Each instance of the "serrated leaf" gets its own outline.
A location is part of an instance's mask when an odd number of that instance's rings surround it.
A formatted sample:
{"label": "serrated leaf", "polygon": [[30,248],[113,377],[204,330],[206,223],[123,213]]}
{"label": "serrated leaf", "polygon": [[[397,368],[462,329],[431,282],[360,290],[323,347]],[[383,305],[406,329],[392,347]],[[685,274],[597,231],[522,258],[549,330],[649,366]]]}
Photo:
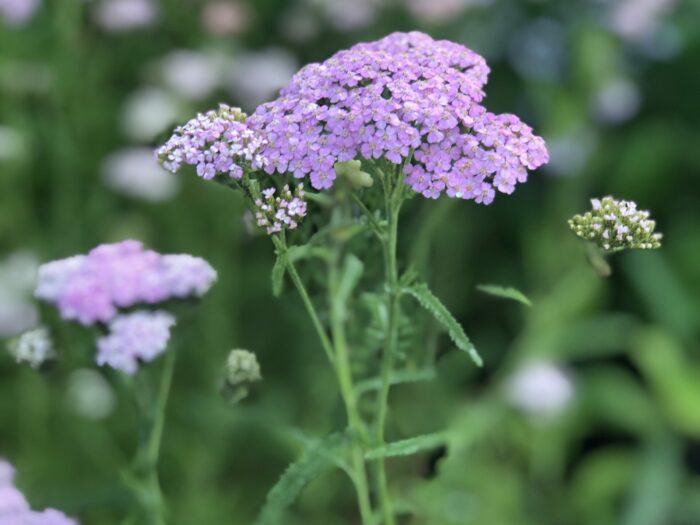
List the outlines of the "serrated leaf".
{"label": "serrated leaf", "polygon": [[344,434],[331,434],[322,440],[315,446],[305,451],[299,459],[288,467],[268,494],[264,505],[257,520],[255,525],[278,525],[283,522],[283,514],[296,500],[307,485],[316,478],[335,467],[334,458],[342,454],[349,445],[349,438]]}
{"label": "serrated leaf", "polygon": [[528,297],[518,290],[512,287],[505,287],[489,284],[480,284],[475,287],[480,291],[489,295],[501,298],[510,299],[530,307],[532,306],[532,304]]}
{"label": "serrated leaf", "polygon": [[479,367],[483,366],[483,361],[472,343],[467,336],[460,324],[438,298],[433,294],[425,283],[420,283],[412,286],[403,288],[402,291],[414,297],[425,309],[431,313],[436,320],[447,333],[458,348],[466,352]]}
{"label": "serrated leaf", "polygon": [[405,456],[409,456],[445,445],[447,441],[446,435],[442,433],[436,433],[432,434],[427,434],[390,443],[380,447],[367,451],[364,458],[371,460],[389,457]]}
{"label": "serrated leaf", "polygon": [[[436,377],[436,371],[432,368],[414,370],[399,370],[393,371],[390,375],[390,384],[395,385],[432,380]],[[374,390],[378,390],[381,386],[381,378],[375,377],[356,383],[356,392],[359,394]]]}
{"label": "serrated leaf", "polygon": [[274,296],[277,297],[282,293],[284,286],[284,278],[286,271],[286,253],[282,253],[277,255],[276,259],[271,272],[272,290]]}

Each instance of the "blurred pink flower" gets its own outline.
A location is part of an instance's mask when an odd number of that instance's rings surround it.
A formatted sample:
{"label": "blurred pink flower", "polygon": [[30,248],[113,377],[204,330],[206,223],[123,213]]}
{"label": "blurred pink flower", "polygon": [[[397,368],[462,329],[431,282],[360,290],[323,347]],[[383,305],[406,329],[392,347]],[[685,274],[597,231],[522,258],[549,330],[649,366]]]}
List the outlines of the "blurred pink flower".
{"label": "blurred pink flower", "polygon": [[0,20],[4,20],[8,25],[17,26],[21,26],[27,23],[41,4],[41,0],[0,0]]}
{"label": "blurred pink flower", "polygon": [[235,1],[216,1],[208,3],[204,8],[202,12],[202,23],[206,31],[214,35],[229,35],[241,33],[249,24],[251,16],[248,8],[239,2]]}
{"label": "blurred pink flower", "polygon": [[151,0],[101,0],[95,7],[94,17],[97,24],[107,31],[114,32],[121,32],[148,27],[154,24],[157,20],[158,12],[156,4]]}

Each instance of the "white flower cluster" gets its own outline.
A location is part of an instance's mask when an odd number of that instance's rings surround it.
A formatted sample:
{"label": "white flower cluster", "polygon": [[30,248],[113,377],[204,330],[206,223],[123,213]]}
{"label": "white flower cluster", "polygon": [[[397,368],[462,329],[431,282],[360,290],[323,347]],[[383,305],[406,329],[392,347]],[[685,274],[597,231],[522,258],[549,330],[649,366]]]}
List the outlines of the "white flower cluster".
{"label": "white flower cluster", "polygon": [[32,368],[37,369],[44,363],[56,357],[52,340],[47,329],[41,327],[36,329],[28,331],[11,341],[8,345],[8,350],[18,363],[28,363]]}
{"label": "white flower cluster", "polygon": [[645,210],[638,210],[635,202],[615,199],[609,195],[601,199],[591,199],[592,210],[582,215],[576,215],[568,221],[572,231],[581,238],[592,242],[602,249],[607,252],[615,252],[627,249],[656,249],[660,247],[662,234],[655,232],[656,221],[651,220],[649,212]]}

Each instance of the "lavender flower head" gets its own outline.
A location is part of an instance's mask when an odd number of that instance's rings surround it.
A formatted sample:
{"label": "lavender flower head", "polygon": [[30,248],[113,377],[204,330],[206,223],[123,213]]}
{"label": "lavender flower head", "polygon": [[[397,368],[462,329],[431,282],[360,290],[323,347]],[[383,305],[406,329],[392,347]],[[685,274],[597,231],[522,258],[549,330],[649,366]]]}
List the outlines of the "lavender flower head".
{"label": "lavender flower head", "polygon": [[314,189],[330,188],[336,176],[334,164],[360,158],[370,161],[385,159],[395,165],[404,165],[406,181],[414,191],[432,199],[442,194],[489,204],[497,191],[511,193],[517,183],[526,181],[527,169],[534,169],[547,162],[548,156],[544,141],[514,115],[489,113],[481,104],[489,69],[482,57],[459,44],[434,40],[424,33],[393,33],[377,42],[359,44],[335,55],[323,63],[308,65],[298,72],[276,100],[260,106],[247,120],[247,127],[261,137],[259,155],[266,161],[261,167],[268,173],[290,173],[300,179],[308,177]]}
{"label": "lavender flower head", "polygon": [[6,461],[0,458],[0,525],[77,525],[78,522],[68,517],[64,513],[50,508],[43,511],[32,511],[24,496],[14,485],[14,468]]}
{"label": "lavender flower head", "polygon": [[615,199],[610,196],[599,199],[591,199],[592,210],[582,215],[575,215],[569,222],[569,226],[574,233],[581,238],[592,242],[606,252],[615,252],[627,249],[658,249],[661,245],[662,233],[655,233],[656,222],[650,219],[650,213],[645,210],[639,210],[635,202]]}
{"label": "lavender flower head", "polygon": [[175,318],[168,313],[161,311],[140,311],[125,315],[120,315],[109,323],[109,335],[99,339],[97,343],[98,349],[97,360],[98,366],[106,365],[129,374],[134,374],[138,369],[139,362],[149,362],[165,351],[170,338],[170,329],[175,323]]}
{"label": "lavender flower head", "polygon": [[205,260],[187,255],[163,255],[151,250],[145,250],[140,242],[129,240],[117,243],[101,245],[90,251],[88,255],[80,255],[44,264],[40,267],[35,297],[56,305],[64,319],[76,320],[85,325],[91,325],[97,322],[107,323],[116,316],[120,308],[127,308],[140,304],[155,304],[171,299],[184,299],[190,297],[200,297],[206,293],[216,279],[216,273]]}
{"label": "lavender flower head", "polygon": [[244,122],[246,116],[238,109],[222,104],[218,110],[201,114],[175,130],[174,134],[158,151],[158,157],[165,168],[173,172],[178,171],[183,164],[195,166],[197,175],[208,181],[219,175],[224,175],[238,180],[243,176],[244,166],[248,165],[258,169],[264,165],[265,161],[258,153],[263,141],[259,136],[249,129]]}

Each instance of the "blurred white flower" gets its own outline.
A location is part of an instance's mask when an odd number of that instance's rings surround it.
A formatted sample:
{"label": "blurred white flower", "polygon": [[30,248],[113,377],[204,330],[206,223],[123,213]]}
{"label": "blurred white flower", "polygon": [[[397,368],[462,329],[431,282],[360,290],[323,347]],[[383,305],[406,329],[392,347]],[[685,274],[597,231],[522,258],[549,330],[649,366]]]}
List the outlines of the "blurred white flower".
{"label": "blurred white flower", "polygon": [[40,0],[0,0],[0,19],[4,20],[8,25],[19,26],[26,24],[31,18],[40,5]]}
{"label": "blurred white flower", "polygon": [[37,369],[45,362],[55,357],[54,345],[47,328],[40,327],[35,329],[25,332],[14,340],[10,341],[8,348],[9,352],[13,356],[17,363],[28,363],[32,368]]}
{"label": "blurred white flower", "polygon": [[573,398],[574,392],[574,385],[568,374],[560,367],[554,363],[543,361],[538,361],[526,364],[516,371],[507,383],[506,392],[508,399],[512,405],[526,413],[536,420],[549,420],[561,414]]}
{"label": "blurred white flower", "polygon": [[676,4],[676,0],[618,0],[612,3],[610,15],[610,22],[612,29],[622,37],[629,40],[641,40],[656,31],[663,15],[672,10]]}
{"label": "blurred white flower", "polygon": [[639,89],[636,84],[627,79],[621,78],[615,78],[606,82],[594,95],[591,103],[593,112],[596,118],[603,123],[612,124],[618,124],[626,121],[633,117],[638,111],[641,105],[641,95]]}
{"label": "blurred white flower", "polygon": [[[374,22],[377,16],[379,0],[312,0],[313,4],[320,8],[328,22],[334,27],[341,31],[350,31],[364,28]],[[434,3],[439,0],[431,0]]]}
{"label": "blurred white flower", "polygon": [[36,276],[39,264],[37,258],[31,253],[24,251],[20,251],[12,254],[0,263],[0,337],[14,336],[36,326],[38,319],[38,311],[31,299],[36,280]]}
{"label": "blurred white flower", "polygon": [[268,48],[264,50],[239,54],[234,60],[230,77],[231,88],[239,103],[244,109],[251,110],[263,102],[267,101],[276,94],[278,90],[284,86],[296,72],[298,68],[298,64],[294,56],[289,52],[280,48]]}
{"label": "blurred white flower", "polygon": [[250,21],[250,14],[248,8],[238,1],[214,1],[207,4],[202,11],[202,23],[205,29],[208,32],[214,35],[226,35],[237,34],[243,31],[248,25]]}
{"label": "blurred white flower", "polygon": [[102,176],[106,185],[115,191],[131,197],[153,202],[165,201],[173,197],[179,189],[179,180],[160,166],[153,151],[148,148],[129,148],[111,154],[103,160],[102,171]]}
{"label": "blurred white flower", "polygon": [[188,50],[175,50],[166,55],[160,62],[159,67],[166,85],[180,96],[187,99],[198,100],[204,99],[221,86],[227,64],[225,57]]}
{"label": "blurred white flower", "polygon": [[158,15],[157,5],[151,0],[100,0],[95,7],[94,16],[95,22],[104,29],[111,32],[120,32],[143,28],[151,26],[156,22]]}
{"label": "blurred white flower", "polygon": [[86,419],[99,420],[106,418],[112,413],[116,405],[116,396],[109,382],[98,372],[90,369],[77,369],[69,376],[66,394],[66,403],[76,414]]}
{"label": "blurred white flower", "polygon": [[25,150],[25,143],[21,134],[13,128],[5,126],[0,126],[0,161],[4,161],[22,157]]}
{"label": "blurred white flower", "polygon": [[445,22],[459,15],[469,8],[486,5],[490,4],[492,0],[406,0],[406,5],[414,17],[434,23]]}
{"label": "blurred white flower", "polygon": [[164,90],[155,88],[144,88],[133,93],[127,100],[124,107],[122,117],[122,125],[125,135],[134,140],[147,142],[153,140],[160,134],[172,128],[179,120],[180,112],[178,100]]}

